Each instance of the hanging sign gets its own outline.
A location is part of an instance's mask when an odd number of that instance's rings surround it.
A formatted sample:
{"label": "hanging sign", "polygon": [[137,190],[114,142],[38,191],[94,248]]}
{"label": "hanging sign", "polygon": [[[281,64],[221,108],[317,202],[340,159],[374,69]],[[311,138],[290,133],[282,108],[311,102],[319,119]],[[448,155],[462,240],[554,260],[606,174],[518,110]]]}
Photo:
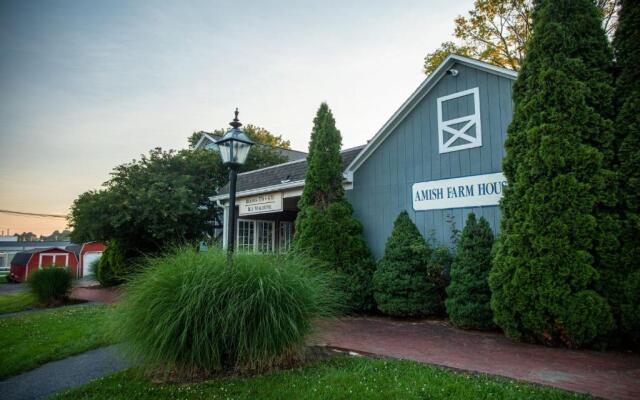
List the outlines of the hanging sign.
{"label": "hanging sign", "polygon": [[507,183],[505,176],[501,173],[492,173],[494,174],[477,175],[457,178],[415,183],[412,187],[413,209],[417,211],[430,210],[447,209],[465,207],[477,207],[482,206],[497,205],[503,193],[503,190]]}
{"label": "hanging sign", "polygon": [[245,198],[238,200],[239,210],[239,216],[268,213],[283,211],[282,193],[270,193],[268,194],[263,194]]}

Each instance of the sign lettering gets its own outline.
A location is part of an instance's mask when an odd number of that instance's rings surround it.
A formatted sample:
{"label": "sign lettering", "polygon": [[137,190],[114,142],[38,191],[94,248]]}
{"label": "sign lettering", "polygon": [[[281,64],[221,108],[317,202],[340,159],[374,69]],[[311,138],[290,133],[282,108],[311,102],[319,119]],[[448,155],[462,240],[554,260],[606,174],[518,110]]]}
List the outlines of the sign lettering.
{"label": "sign lettering", "polygon": [[497,205],[507,184],[506,179],[502,173],[489,174],[463,177],[457,178],[415,183],[412,187],[413,208],[417,211],[445,209],[465,207],[473,207],[493,205]]}

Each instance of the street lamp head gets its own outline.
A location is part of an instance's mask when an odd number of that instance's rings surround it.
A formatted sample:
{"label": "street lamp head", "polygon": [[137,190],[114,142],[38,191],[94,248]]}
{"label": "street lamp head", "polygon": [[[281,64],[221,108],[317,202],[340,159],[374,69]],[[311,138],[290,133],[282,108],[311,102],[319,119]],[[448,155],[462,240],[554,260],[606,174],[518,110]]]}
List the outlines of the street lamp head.
{"label": "street lamp head", "polygon": [[254,143],[240,128],[242,125],[238,119],[238,109],[236,108],[235,113],[235,117],[230,124],[232,128],[229,129],[221,139],[216,142],[220,152],[223,163],[232,168],[237,168],[245,163],[251,147]]}

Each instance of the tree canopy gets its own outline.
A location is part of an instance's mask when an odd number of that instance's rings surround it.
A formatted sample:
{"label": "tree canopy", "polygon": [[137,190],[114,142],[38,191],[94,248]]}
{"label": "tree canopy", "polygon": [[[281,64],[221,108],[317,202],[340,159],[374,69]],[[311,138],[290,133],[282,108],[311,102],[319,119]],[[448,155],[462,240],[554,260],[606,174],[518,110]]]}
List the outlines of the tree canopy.
{"label": "tree canopy", "polygon": [[[424,63],[424,72],[429,75],[448,55],[453,53],[478,59],[497,65],[516,70],[520,69],[526,50],[526,44],[532,32],[532,22],[533,0],[476,0],[473,9],[465,16],[460,15],[454,21],[455,25],[454,36],[457,42],[449,41],[443,42],[439,48],[426,55]],[[613,33],[615,26],[615,16],[619,0],[596,0],[596,4],[603,16],[603,26],[609,35]]]}
{"label": "tree canopy", "polygon": [[[117,240],[129,255],[132,251],[140,253],[153,252],[177,242],[198,240],[213,232],[213,225],[219,217],[220,209],[208,198],[227,183],[229,171],[222,163],[218,152],[204,149],[189,149],[177,151],[165,151],[157,147],[138,159],[115,167],[109,180],[103,184],[103,189],[82,193],[74,202],[68,219],[73,231],[71,236],[72,240],[79,243],[92,240]],[[256,145],[252,150],[242,170],[251,170],[283,162],[287,159],[269,146]],[[287,142],[263,129],[253,127],[247,132],[255,140],[289,146]]]}

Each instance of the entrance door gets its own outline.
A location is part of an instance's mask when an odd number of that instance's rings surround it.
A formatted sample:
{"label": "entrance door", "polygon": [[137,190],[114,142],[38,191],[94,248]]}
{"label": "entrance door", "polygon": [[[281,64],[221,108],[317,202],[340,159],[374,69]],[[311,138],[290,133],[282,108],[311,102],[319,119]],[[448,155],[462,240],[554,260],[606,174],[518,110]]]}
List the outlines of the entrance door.
{"label": "entrance door", "polygon": [[97,260],[99,260],[103,253],[100,252],[88,252],[83,255],[82,267],[83,265],[83,276],[95,275],[95,269]]}

